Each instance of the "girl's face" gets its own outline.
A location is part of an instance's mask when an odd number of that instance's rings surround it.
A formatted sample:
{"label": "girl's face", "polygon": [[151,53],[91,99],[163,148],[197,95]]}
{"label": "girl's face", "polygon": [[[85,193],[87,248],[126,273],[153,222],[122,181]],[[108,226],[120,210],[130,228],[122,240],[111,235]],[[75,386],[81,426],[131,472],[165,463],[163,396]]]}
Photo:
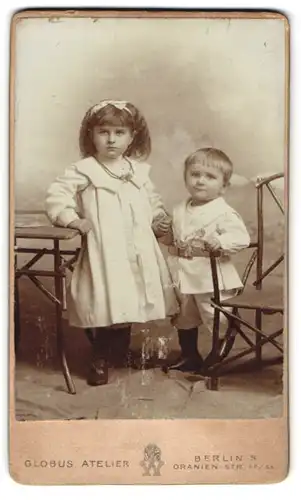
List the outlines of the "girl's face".
{"label": "girl's face", "polygon": [[185,179],[187,189],[192,197],[192,200],[199,204],[204,204],[224,194],[226,187],[224,183],[224,175],[219,169],[196,163],[188,166]]}
{"label": "girl's face", "polygon": [[108,159],[116,159],[123,155],[126,151],[131,143],[133,139],[134,135],[129,127],[124,126],[102,125],[96,125],[93,129],[92,136],[93,140],[96,150],[97,155],[105,160]]}

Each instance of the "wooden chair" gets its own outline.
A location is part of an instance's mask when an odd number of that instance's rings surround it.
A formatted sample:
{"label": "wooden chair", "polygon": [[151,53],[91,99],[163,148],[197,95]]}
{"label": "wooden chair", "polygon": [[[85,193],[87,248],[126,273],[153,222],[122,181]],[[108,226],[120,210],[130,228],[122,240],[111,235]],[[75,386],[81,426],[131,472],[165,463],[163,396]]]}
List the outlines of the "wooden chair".
{"label": "wooden chair", "polygon": [[[244,286],[237,296],[227,300],[221,301],[220,296],[217,269],[217,255],[210,255],[212,276],[214,288],[214,294],[211,302],[214,309],[214,315],[212,349],[206,360],[206,374],[211,382],[208,386],[216,389],[218,377],[232,366],[237,364],[238,359],[249,357],[253,354],[255,355],[255,366],[258,367],[263,364],[262,349],[264,345],[269,344],[273,346],[279,355],[274,361],[283,361],[283,346],[278,339],[283,332],[284,299],[283,298],[284,286],[268,288],[265,286],[267,277],[277,268],[284,259],[284,253],[264,271],[263,267],[264,245],[264,191],[268,191],[284,216],[284,209],[272,185],[273,181],[283,178],[283,174],[276,174],[266,178],[257,178],[256,186],[257,202],[257,241],[249,245],[254,249],[241,281]],[[274,332],[265,332],[263,326],[263,319],[266,314],[281,314],[281,328]],[[221,313],[228,319],[228,328],[223,338],[220,337],[220,317]],[[236,342],[238,336],[244,341],[245,347],[235,354],[230,354]],[[256,261],[256,279],[251,286],[247,284],[250,273]],[[242,312],[247,310],[254,312],[254,321],[243,319]]]}

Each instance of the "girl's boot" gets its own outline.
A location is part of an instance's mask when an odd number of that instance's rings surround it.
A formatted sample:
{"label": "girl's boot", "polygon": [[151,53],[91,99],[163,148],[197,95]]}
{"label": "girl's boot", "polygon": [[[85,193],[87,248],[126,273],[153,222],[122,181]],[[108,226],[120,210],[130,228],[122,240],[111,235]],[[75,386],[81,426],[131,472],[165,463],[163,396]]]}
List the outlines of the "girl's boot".
{"label": "girl's boot", "polygon": [[110,361],[112,365],[117,368],[126,367],[128,363],[129,350],[131,338],[131,325],[125,327],[119,328],[112,328],[110,332],[110,337],[109,341],[110,347]]}
{"label": "girl's boot", "polygon": [[99,328],[87,329],[87,336],[91,339],[92,343],[92,356],[90,368],[89,373],[87,379],[87,383],[92,386],[104,385],[108,383],[108,365],[109,345],[109,341],[111,333],[110,329],[101,327]]}

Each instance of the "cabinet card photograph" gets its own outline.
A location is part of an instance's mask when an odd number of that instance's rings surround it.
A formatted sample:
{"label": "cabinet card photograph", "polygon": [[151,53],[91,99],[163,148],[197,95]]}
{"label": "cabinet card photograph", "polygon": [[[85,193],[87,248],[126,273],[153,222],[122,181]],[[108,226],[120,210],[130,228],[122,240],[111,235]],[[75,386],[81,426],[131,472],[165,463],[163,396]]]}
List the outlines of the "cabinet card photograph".
{"label": "cabinet card photograph", "polygon": [[289,45],[289,22],[282,13],[216,11],[88,10],[32,10],[17,12],[11,20],[10,113],[11,268],[10,333],[10,471],[16,481],[28,484],[158,484],[269,483],[284,480],[288,470],[287,319],[287,256]]}

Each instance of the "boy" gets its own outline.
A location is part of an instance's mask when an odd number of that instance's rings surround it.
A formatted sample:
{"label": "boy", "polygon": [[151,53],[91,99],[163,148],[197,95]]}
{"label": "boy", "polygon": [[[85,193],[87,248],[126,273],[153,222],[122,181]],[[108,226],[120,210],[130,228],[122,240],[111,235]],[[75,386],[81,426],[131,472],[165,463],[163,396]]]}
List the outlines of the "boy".
{"label": "boy", "polygon": [[211,148],[202,148],[189,156],[185,162],[184,176],[186,188],[190,195],[189,199],[184,201],[174,208],[173,215],[172,229],[173,235],[169,242],[165,238],[165,243],[173,243],[169,247],[168,263],[179,298],[180,306],[180,313],[175,322],[178,332],[178,338],[181,349],[181,356],[176,362],[168,366],[169,369],[175,369],[183,371],[195,371],[202,369],[203,359],[197,349],[198,331],[198,326],[203,323],[211,332],[213,324],[213,309],[210,304],[213,288],[209,255],[209,251],[218,251],[220,255],[218,262],[218,270],[221,296],[222,300],[233,297],[243,285],[231,260],[231,255],[249,246],[250,238],[245,226],[238,213],[224,201],[223,196],[229,184],[233,169],[232,163],[225,153],[219,150]]}

